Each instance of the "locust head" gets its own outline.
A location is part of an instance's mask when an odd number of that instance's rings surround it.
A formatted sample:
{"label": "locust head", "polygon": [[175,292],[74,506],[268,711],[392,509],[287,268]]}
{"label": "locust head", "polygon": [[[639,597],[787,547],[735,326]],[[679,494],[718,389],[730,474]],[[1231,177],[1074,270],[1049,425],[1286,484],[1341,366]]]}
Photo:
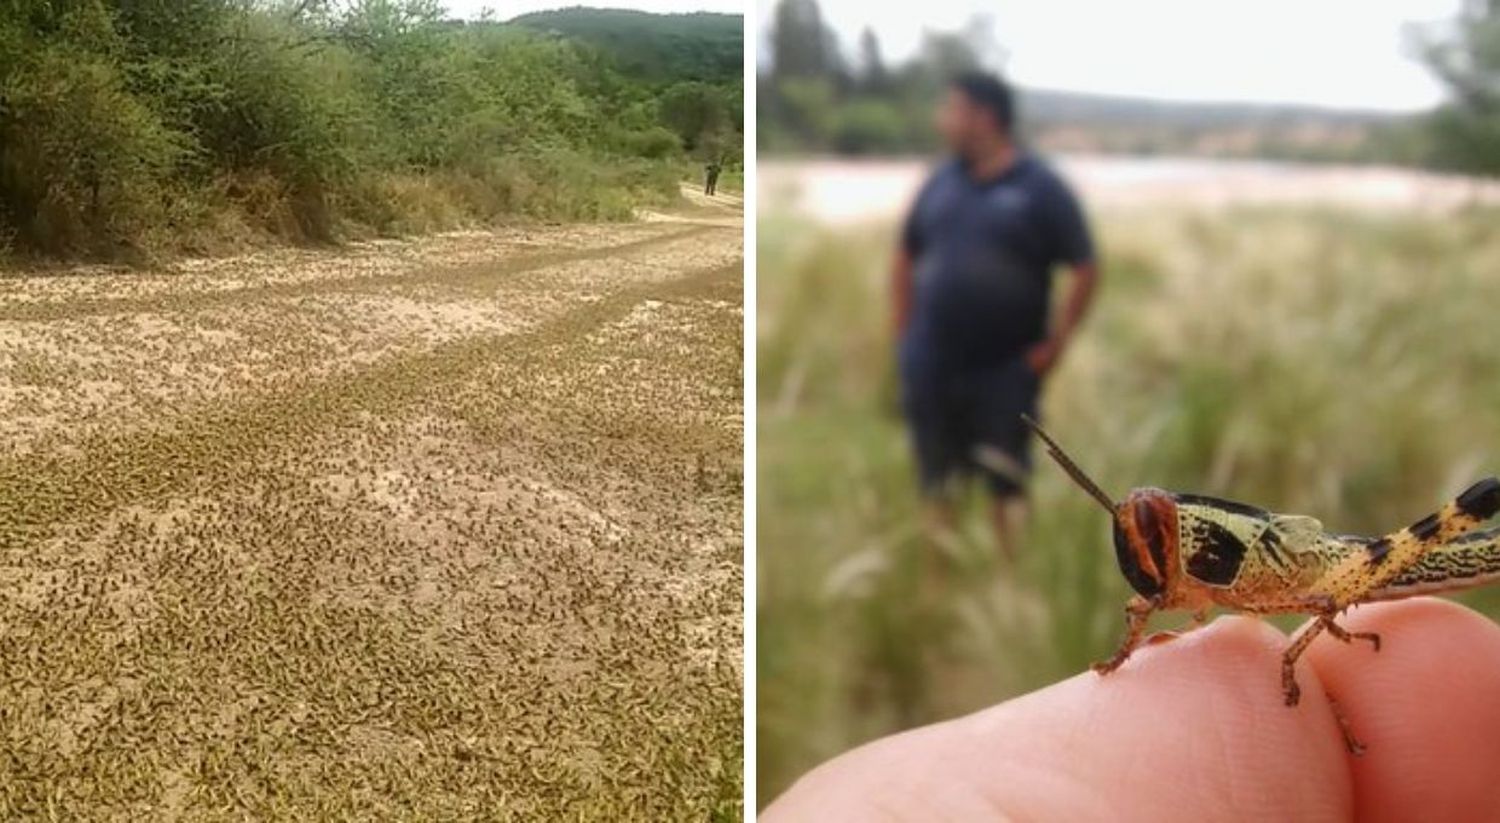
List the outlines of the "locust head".
{"label": "locust head", "polygon": [[1147,599],[1163,594],[1171,583],[1171,560],[1177,555],[1178,529],[1177,504],[1173,495],[1160,489],[1146,488],[1134,490],[1121,502],[1117,503],[1086,475],[1049,435],[1032,418],[1024,417],[1025,421],[1047,445],[1049,454],[1080,487],[1090,494],[1111,515],[1116,556],[1122,573],[1135,591]]}
{"label": "locust head", "polygon": [[1163,593],[1169,587],[1170,561],[1177,553],[1178,526],[1177,507],[1174,496],[1160,489],[1144,488],[1132,491],[1123,502],[1112,508],[1114,523],[1113,535],[1118,563],[1128,582],[1141,595],[1149,598]]}

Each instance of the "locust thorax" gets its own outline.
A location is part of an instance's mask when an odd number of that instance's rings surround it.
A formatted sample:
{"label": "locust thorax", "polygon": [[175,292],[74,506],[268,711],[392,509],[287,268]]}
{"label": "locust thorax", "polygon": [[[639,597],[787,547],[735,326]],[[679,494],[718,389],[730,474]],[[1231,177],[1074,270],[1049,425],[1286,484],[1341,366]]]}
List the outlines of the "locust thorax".
{"label": "locust thorax", "polygon": [[1170,559],[1177,556],[1178,528],[1177,505],[1172,495],[1160,489],[1145,488],[1133,490],[1115,509],[1114,540],[1118,563],[1122,572],[1134,590],[1144,597],[1153,597],[1164,592],[1170,584]]}

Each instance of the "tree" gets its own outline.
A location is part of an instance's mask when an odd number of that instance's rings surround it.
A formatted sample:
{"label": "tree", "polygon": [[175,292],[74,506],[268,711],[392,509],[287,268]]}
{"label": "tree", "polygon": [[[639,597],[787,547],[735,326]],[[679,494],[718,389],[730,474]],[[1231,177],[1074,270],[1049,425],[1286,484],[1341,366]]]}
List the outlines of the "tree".
{"label": "tree", "polygon": [[185,151],[183,137],[167,129],[150,109],[128,93],[122,72],[106,59],[65,43],[38,49],[2,86],[8,116],[0,123],[0,224],[11,224],[26,245],[59,254],[88,247],[105,248],[125,239],[158,211],[166,178]]}
{"label": "tree", "polygon": [[723,95],[717,87],[695,81],[687,81],[672,85],[663,94],[660,101],[661,118],[664,124],[679,135],[685,149],[693,153],[701,143],[715,139],[723,132],[728,131],[730,120]]}
{"label": "tree", "polygon": [[921,46],[920,64],[938,83],[963,72],[976,70],[982,67],[981,57],[966,34],[961,32],[928,32],[924,34]]}
{"label": "tree", "polygon": [[838,111],[833,127],[832,142],[834,150],[840,153],[853,155],[887,153],[899,151],[906,136],[906,123],[900,112],[891,103],[875,100],[858,100],[842,106]]}
{"label": "tree", "polygon": [[835,34],[824,22],[816,0],[782,0],[776,8],[771,40],[774,77],[779,78],[821,78],[841,73],[842,67]]}
{"label": "tree", "polygon": [[866,26],[860,35],[858,72],[860,89],[866,94],[881,95],[889,91],[890,85],[890,78],[887,70],[878,38],[872,29]]}
{"label": "tree", "polygon": [[1458,19],[1442,32],[1425,32],[1418,37],[1419,51],[1425,62],[1447,88],[1451,99],[1434,114],[1430,123],[1435,155],[1433,162],[1456,170],[1489,175],[1500,175],[1500,0],[1466,0]]}
{"label": "tree", "polygon": [[787,130],[805,144],[819,146],[825,143],[832,130],[832,119],[838,107],[839,102],[830,83],[824,78],[800,78],[786,80],[777,85],[778,105],[778,117]]}

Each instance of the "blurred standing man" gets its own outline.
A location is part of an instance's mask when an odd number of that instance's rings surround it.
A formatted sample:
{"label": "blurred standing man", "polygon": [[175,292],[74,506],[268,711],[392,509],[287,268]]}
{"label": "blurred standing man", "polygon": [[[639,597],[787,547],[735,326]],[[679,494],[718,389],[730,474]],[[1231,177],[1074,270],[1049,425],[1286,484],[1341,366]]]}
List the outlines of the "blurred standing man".
{"label": "blurred standing man", "polygon": [[716,184],[721,171],[722,165],[720,161],[714,160],[709,163],[705,168],[706,177],[705,194],[713,197],[716,193]]}
{"label": "blurred standing man", "polygon": [[[1036,416],[1041,384],[1058,361],[1091,302],[1098,278],[1092,242],[1082,211],[1069,188],[1048,165],[1016,144],[1013,134],[1013,103],[1010,88],[991,74],[971,73],[955,77],[937,115],[937,126],[955,157],[936,171],[921,190],[906,222],[894,267],[894,298],[904,405],[924,492],[941,524],[951,525],[951,496],[956,478],[972,472],[984,478],[993,496],[992,515],[996,538],[1006,556],[1014,556],[1018,521],[1030,470],[1030,434],[1020,419],[1022,412]],[[1059,317],[1051,321],[1052,272],[1059,263],[1073,272],[1072,284]]]}

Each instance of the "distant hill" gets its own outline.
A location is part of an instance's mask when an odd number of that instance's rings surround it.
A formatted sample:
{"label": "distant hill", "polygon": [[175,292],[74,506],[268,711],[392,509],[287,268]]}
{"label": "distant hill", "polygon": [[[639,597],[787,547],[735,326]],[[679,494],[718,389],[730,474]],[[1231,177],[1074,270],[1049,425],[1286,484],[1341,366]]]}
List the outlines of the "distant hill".
{"label": "distant hill", "polygon": [[1403,116],[1385,112],[1291,104],[1192,101],[1188,102],[1054,90],[1023,88],[1019,93],[1025,116],[1047,123],[1064,122],[1110,124],[1151,122],[1193,128],[1201,128],[1270,123],[1288,124],[1305,123],[1368,125],[1391,122]]}
{"label": "distant hill", "polygon": [[743,16],[715,13],[657,14],[632,10],[573,7],[565,9],[524,14],[511,20],[511,24],[579,39],[597,47],[614,58],[623,72],[646,79],[665,81],[688,77],[710,83],[736,85],[742,77]]}
{"label": "distant hill", "polygon": [[1020,89],[1019,102],[1021,121],[1033,139],[1051,150],[1251,156],[1318,159],[1356,159],[1372,150],[1372,140],[1409,122],[1412,116],[1365,110],[1331,108],[1303,105],[1224,102],[1184,102],[1037,89]]}

